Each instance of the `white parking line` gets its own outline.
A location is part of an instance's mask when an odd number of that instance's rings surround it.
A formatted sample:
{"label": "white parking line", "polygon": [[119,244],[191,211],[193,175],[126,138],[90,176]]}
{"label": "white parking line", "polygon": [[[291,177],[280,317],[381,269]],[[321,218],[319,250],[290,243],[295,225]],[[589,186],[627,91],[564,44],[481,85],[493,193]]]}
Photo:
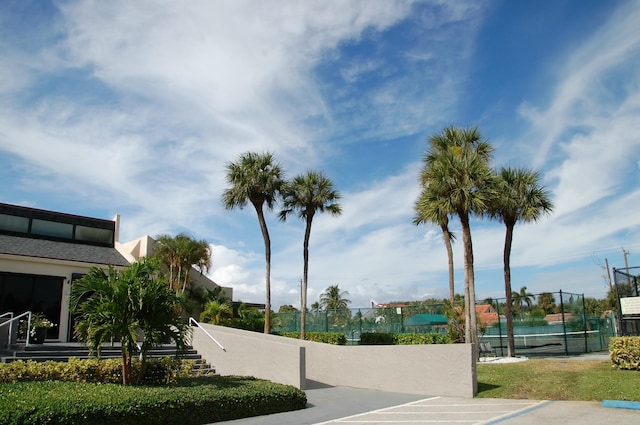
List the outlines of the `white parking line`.
{"label": "white parking line", "polygon": [[470,424],[479,425],[499,422],[503,419],[523,414],[545,402],[529,400],[511,401],[492,399],[457,399],[438,397],[433,397],[417,401],[337,419],[315,425],[362,424],[413,424],[417,423],[430,424]]}

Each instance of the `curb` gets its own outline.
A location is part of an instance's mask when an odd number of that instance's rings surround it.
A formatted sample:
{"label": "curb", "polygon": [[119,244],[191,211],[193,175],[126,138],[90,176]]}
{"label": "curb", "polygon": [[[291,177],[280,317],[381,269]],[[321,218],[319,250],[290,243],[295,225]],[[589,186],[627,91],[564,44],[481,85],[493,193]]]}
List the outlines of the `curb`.
{"label": "curb", "polygon": [[627,401],[615,400],[602,400],[602,407],[609,408],[619,408],[635,410],[640,410],[640,402]]}

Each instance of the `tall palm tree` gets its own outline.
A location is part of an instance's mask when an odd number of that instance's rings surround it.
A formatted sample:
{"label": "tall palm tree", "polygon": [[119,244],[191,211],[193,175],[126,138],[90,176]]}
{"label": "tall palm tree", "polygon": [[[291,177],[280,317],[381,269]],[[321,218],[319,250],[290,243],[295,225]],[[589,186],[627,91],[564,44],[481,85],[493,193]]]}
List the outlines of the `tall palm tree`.
{"label": "tall palm tree", "polygon": [[539,182],[539,176],[537,172],[526,169],[516,169],[508,167],[499,170],[497,174],[495,198],[490,209],[490,215],[504,223],[506,228],[504,250],[503,254],[506,307],[508,354],[511,357],[515,356],[515,344],[513,332],[513,321],[510,259],[514,227],[517,222],[534,222],[539,220],[543,215],[551,213],[553,206],[549,196],[549,192]]}
{"label": "tall palm tree", "polygon": [[454,273],[453,250],[452,245],[455,238],[455,234],[449,230],[449,212],[440,209],[441,205],[433,200],[436,195],[432,193],[425,187],[421,192],[420,196],[414,206],[416,213],[413,222],[416,225],[427,223],[434,223],[440,226],[445,247],[447,252],[448,262],[449,286],[449,300],[453,305],[455,298]]}
{"label": "tall palm tree", "polygon": [[284,222],[289,214],[296,212],[299,218],[305,221],[305,231],[303,243],[303,275],[301,291],[301,327],[300,338],[304,340],[306,336],[306,326],[309,250],[309,242],[313,218],[317,212],[327,212],[334,216],[340,215],[342,211],[338,202],[340,198],[340,193],[334,189],[332,181],[321,172],[311,171],[294,177],[292,181],[285,186],[283,201],[284,208],[280,213],[280,219]]}
{"label": "tall palm tree", "polygon": [[475,306],[475,288],[473,250],[469,218],[473,215],[484,215],[492,198],[492,183],[493,177],[488,163],[493,150],[492,146],[482,138],[477,127],[463,128],[452,126],[429,138],[430,147],[424,158],[425,165],[422,171],[421,180],[429,196],[429,202],[435,204],[431,207],[443,213],[453,213],[459,217],[462,230],[464,253],[465,319],[465,341],[477,344],[477,326]]}
{"label": "tall palm tree", "polygon": [[169,269],[169,286],[177,293],[184,294],[190,281],[189,272],[193,266],[201,273],[206,273],[211,266],[211,259],[212,255],[211,248],[208,242],[204,240],[197,240],[186,234],[182,233],[173,237],[169,235],[160,235],[156,237],[156,245],[154,256],[156,258]]}
{"label": "tall palm tree", "polygon": [[222,200],[225,207],[230,210],[237,207],[243,209],[249,202],[255,208],[264,240],[266,269],[265,276],[266,295],[264,333],[270,333],[271,294],[270,287],[271,245],[269,234],[264,215],[263,208],[266,204],[267,209],[272,210],[284,185],[283,172],[279,164],[276,164],[272,153],[262,153],[246,152],[235,162],[228,163],[226,167],[227,171],[226,180],[231,186],[223,192]]}

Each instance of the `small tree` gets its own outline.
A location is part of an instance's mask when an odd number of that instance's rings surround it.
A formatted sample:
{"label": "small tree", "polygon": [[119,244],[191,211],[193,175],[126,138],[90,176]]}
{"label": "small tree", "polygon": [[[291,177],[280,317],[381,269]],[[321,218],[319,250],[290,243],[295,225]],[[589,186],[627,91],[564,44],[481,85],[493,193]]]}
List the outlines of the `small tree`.
{"label": "small tree", "polygon": [[123,384],[127,385],[132,383],[132,358],[137,349],[137,336],[139,329],[143,334],[141,371],[139,381],[143,378],[147,352],[166,338],[173,338],[179,351],[187,346],[189,326],[181,320],[179,307],[181,302],[179,297],[169,289],[158,273],[158,266],[151,261],[135,262],[120,271],[109,265],[106,272],[97,267],[92,268],[85,276],[74,282],[70,295],[70,311],[78,315],[75,333],[79,340],[88,345],[91,351],[99,357],[102,344],[119,339],[121,343]]}
{"label": "small tree", "polygon": [[166,266],[169,272],[168,279],[169,286],[178,294],[184,294],[187,289],[190,282],[189,272],[194,266],[201,274],[206,273],[211,266],[211,259],[212,255],[211,248],[208,242],[204,240],[197,240],[188,235],[181,233],[174,237],[167,235],[159,235],[156,239],[156,249],[154,255],[160,262]]}

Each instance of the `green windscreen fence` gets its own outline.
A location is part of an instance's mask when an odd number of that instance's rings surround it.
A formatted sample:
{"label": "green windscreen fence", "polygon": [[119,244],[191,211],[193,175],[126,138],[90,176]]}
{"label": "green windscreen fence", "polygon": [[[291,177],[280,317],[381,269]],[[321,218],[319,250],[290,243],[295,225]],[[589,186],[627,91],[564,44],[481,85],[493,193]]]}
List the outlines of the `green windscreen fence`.
{"label": "green windscreen fence", "polygon": [[[514,341],[517,355],[531,356],[540,355],[567,355],[608,350],[608,339],[615,334],[616,325],[613,315],[594,315],[588,313],[583,295],[559,291],[553,293],[529,294],[528,301],[520,299],[513,309],[514,319]],[[338,332],[346,334],[348,344],[357,344],[364,332],[403,333],[447,333],[449,321],[446,314],[447,308],[446,304],[415,303],[417,304],[379,306],[371,308],[357,308],[334,310],[309,311],[307,315],[306,332]],[[505,309],[505,299],[496,299],[489,302],[476,304],[479,342],[490,343],[499,356],[507,356],[507,339]],[[300,331],[301,313],[297,312],[277,313],[272,316],[272,331],[280,333]],[[462,307],[455,307],[461,311]]]}

